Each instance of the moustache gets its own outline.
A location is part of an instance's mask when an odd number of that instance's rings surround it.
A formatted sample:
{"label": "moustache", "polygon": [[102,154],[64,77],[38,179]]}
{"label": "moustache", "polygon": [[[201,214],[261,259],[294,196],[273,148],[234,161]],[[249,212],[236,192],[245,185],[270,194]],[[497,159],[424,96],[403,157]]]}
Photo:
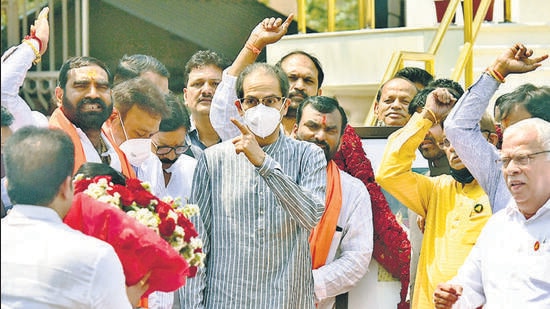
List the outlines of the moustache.
{"label": "moustache", "polygon": [[105,110],[107,109],[107,105],[102,99],[98,98],[90,99],[92,98],[85,98],[78,102],[77,107],[80,108],[85,104],[91,104],[89,103],[96,104],[97,104],[101,106],[103,110]]}
{"label": "moustache", "polygon": [[316,139],[313,139],[308,141],[311,142],[319,146],[324,148],[325,149],[330,150],[330,145],[325,141],[320,141]]}
{"label": "moustache", "polygon": [[293,99],[292,98],[297,96],[299,95],[302,96],[303,99],[307,98],[308,96],[304,91],[297,89],[289,93],[289,98]]}
{"label": "moustache", "polygon": [[177,160],[179,158],[176,158],[173,160],[167,158],[164,158],[160,159],[161,162],[165,164],[174,164]]}

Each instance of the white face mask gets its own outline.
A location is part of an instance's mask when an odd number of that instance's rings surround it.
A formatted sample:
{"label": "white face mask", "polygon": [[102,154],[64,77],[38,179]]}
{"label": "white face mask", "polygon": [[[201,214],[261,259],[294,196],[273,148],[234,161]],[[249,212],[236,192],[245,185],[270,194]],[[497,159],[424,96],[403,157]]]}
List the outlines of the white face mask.
{"label": "white face mask", "polygon": [[125,135],[126,141],[122,143],[119,147],[125,154],[127,158],[131,165],[138,167],[148,158],[151,152],[151,139],[128,139],[126,131],[122,119],[119,113],[119,118],[124,135]]}
{"label": "white face mask", "polygon": [[244,119],[247,125],[252,132],[256,135],[261,138],[265,138],[271,134],[276,130],[279,125],[280,121],[282,117],[280,111],[284,105],[284,103],[279,110],[272,107],[268,107],[261,103],[245,111]]}
{"label": "white face mask", "polygon": [[151,139],[129,139],[121,144],[119,147],[125,154],[131,165],[138,167],[148,158],[151,152]]}

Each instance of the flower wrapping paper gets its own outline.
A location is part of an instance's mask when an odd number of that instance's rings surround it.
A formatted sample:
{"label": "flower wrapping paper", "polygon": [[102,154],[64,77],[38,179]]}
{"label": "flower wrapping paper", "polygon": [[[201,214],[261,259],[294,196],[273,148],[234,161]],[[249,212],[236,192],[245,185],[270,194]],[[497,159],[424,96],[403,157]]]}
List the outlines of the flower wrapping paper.
{"label": "flower wrapping paper", "polygon": [[143,296],[147,296],[154,291],[172,292],[185,284],[186,279],[189,275],[189,266],[184,258],[153,230],[142,224],[135,219],[129,216],[122,210],[100,201],[96,200],[84,193],[76,193],[71,208],[64,219],[65,223],[74,229],[79,230],[85,234],[102,240],[112,245],[123,266],[127,286],[135,285],[148,271],[152,271],[148,281],[150,287]]}

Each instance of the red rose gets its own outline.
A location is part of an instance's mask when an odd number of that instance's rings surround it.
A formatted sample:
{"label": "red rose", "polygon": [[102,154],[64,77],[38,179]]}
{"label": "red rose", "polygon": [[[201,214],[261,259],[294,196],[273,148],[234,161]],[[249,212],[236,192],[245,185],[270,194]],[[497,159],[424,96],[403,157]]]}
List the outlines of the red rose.
{"label": "red rose", "polygon": [[135,178],[131,178],[126,180],[126,185],[129,190],[133,191],[137,191],[144,190],[142,183],[139,179]]}
{"label": "red rose", "polygon": [[133,191],[134,199],[134,200],[140,207],[144,208],[148,207],[151,203],[152,200],[158,200],[152,193],[146,190],[143,189],[138,191]]}
{"label": "red rose", "polygon": [[158,227],[160,232],[161,236],[165,238],[169,238],[174,233],[176,225],[175,220],[171,218],[167,218],[163,220],[162,219]]}
{"label": "red rose", "polygon": [[112,177],[108,175],[97,175],[99,176],[94,176],[92,180],[92,182],[97,183],[102,179],[106,179],[107,181],[107,183],[111,183],[112,179]]}
{"label": "red rose", "polygon": [[74,188],[74,194],[76,194],[85,191],[88,187],[93,181],[90,179],[83,179],[76,182],[75,181]]}
{"label": "red rose", "polygon": [[188,277],[191,278],[195,277],[198,269],[196,266],[189,266],[189,273]]}
{"label": "red rose", "polygon": [[120,196],[120,199],[122,206],[130,206],[134,200],[134,196],[132,192],[126,187],[122,185],[120,185],[116,184],[112,186],[112,188],[107,191],[110,195],[114,195],[116,191]]}
{"label": "red rose", "polygon": [[194,228],[193,224],[189,221],[188,221],[185,226],[181,226],[184,228],[185,233],[184,238],[185,242],[190,242],[191,238],[197,237],[198,235],[198,234]]}
{"label": "red rose", "polygon": [[[166,217],[171,210],[172,212],[172,207],[168,204],[160,200],[157,206],[156,207],[156,211],[159,215],[159,217],[161,220],[165,218],[167,218]],[[179,219],[178,220],[179,222]]]}

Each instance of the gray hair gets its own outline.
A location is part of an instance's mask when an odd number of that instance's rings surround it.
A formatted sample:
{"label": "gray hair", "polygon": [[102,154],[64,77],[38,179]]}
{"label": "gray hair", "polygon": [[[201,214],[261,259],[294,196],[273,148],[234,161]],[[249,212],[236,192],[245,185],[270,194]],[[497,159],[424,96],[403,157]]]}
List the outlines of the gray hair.
{"label": "gray hair", "polygon": [[[504,135],[503,139],[506,140],[507,136],[516,132],[520,132],[528,130],[533,130],[537,132],[536,140],[543,150],[550,150],[550,122],[539,118],[534,117],[532,118],[525,119],[513,124],[504,131]],[[550,156],[550,152],[548,155]]]}

